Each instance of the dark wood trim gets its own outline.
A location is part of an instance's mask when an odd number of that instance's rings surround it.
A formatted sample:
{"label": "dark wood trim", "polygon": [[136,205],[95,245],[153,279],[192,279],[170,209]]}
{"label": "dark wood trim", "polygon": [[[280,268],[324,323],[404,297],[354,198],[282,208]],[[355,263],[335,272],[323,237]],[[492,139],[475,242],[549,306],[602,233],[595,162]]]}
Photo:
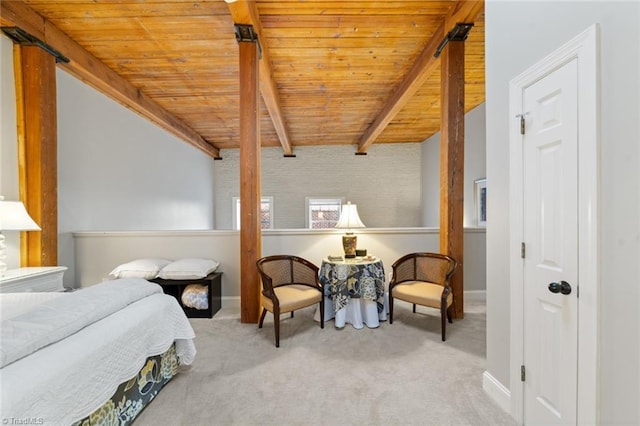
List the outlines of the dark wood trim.
{"label": "dark wood trim", "polygon": [[260,118],[259,89],[258,48],[256,42],[239,42],[240,109],[240,184],[241,224],[240,233],[241,323],[257,323],[259,319],[260,307],[260,278],[256,263],[261,256],[261,223],[260,219],[261,183]]}
{"label": "dark wood trim", "polygon": [[451,285],[454,297],[454,318],[463,318],[464,314],[463,275],[463,239],[464,235],[463,222],[464,178],[464,41],[450,41],[443,51],[441,57],[441,150],[440,173],[440,252],[454,258],[458,264],[458,271],[454,274]]}

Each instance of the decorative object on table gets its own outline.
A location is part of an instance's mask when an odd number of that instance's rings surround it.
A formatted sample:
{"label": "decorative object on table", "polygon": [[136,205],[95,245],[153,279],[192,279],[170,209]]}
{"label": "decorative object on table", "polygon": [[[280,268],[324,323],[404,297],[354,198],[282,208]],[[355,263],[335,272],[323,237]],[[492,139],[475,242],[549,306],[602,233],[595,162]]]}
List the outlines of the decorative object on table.
{"label": "decorative object on table", "polygon": [[367,256],[367,250],[365,249],[356,249],[356,257],[363,257]]}
{"label": "decorative object on table", "polygon": [[320,322],[321,328],[324,328],[324,303],[323,290],[318,277],[319,268],[309,261],[298,256],[286,255],[275,255],[261,258],[256,263],[262,282],[262,293],[261,297],[262,313],[259,322],[259,328],[262,328],[264,319],[267,311],[272,312],[274,319],[275,343],[279,348],[280,315],[289,312],[294,316],[294,311],[318,303],[321,315]]}
{"label": "decorative object on table", "polygon": [[389,285],[389,324],[393,324],[394,298],[413,304],[413,312],[416,313],[416,305],[426,306],[439,309],[441,314],[441,327],[442,341],[445,341],[446,322],[445,318],[452,323],[453,297],[451,285],[451,279],[458,263],[449,256],[437,253],[410,253],[397,260],[392,266],[393,271],[391,281]]}
{"label": "decorative object on table", "polygon": [[356,256],[357,237],[353,233],[352,229],[357,228],[364,228],[365,226],[360,219],[357,210],[357,206],[348,202],[346,205],[342,206],[341,216],[335,227],[339,229],[347,229],[346,234],[342,236],[343,247],[345,254],[345,258],[355,258]]}
{"label": "decorative object on table", "polygon": [[476,225],[479,227],[487,227],[487,195],[486,178],[474,180],[475,199],[476,219]]}
{"label": "decorative object on table", "polygon": [[23,203],[19,201],[4,201],[4,197],[0,196],[0,276],[2,276],[7,269],[7,264],[3,261],[6,257],[5,251],[6,247],[4,240],[5,238],[1,231],[27,231],[42,230],[29,215]]}

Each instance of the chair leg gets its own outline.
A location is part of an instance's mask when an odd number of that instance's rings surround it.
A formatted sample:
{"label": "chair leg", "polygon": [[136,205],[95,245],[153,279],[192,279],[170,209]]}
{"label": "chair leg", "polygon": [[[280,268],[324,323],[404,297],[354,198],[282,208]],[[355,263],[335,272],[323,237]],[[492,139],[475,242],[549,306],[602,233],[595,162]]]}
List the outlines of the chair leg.
{"label": "chair leg", "polygon": [[413,313],[416,313],[416,304],[413,304]]}
{"label": "chair leg", "polygon": [[265,308],[263,308],[259,323],[259,328],[262,328],[264,319],[266,315],[267,311]]}
{"label": "chair leg", "polygon": [[453,309],[451,305],[447,310],[447,314],[448,322],[451,323],[452,323],[453,311]]}
{"label": "chair leg", "polygon": [[394,308],[393,297],[391,296],[391,292],[389,292],[389,324],[392,324],[393,322],[393,312]]}
{"label": "chair leg", "polygon": [[277,313],[274,309],[274,323],[275,339],[276,347],[279,348],[279,344],[280,332],[279,334],[280,328],[280,315],[279,310]]}
{"label": "chair leg", "polygon": [[446,319],[448,309],[443,305],[441,307],[441,318],[442,338],[443,343],[446,339],[445,340],[446,330]]}
{"label": "chair leg", "polygon": [[294,311],[291,311],[290,316],[292,319],[294,316]]}
{"label": "chair leg", "polygon": [[321,329],[324,329],[324,294],[321,299],[320,305],[319,310],[320,308],[320,316],[321,322],[320,320]]}

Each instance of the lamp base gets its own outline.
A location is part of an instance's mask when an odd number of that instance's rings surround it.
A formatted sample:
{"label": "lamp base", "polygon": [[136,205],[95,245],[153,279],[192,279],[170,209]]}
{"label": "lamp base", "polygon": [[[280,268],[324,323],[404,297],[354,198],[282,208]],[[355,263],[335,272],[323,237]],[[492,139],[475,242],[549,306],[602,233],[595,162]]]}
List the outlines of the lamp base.
{"label": "lamp base", "polygon": [[348,233],[342,236],[343,247],[345,255],[345,258],[355,258],[356,256],[357,237],[353,233]]}

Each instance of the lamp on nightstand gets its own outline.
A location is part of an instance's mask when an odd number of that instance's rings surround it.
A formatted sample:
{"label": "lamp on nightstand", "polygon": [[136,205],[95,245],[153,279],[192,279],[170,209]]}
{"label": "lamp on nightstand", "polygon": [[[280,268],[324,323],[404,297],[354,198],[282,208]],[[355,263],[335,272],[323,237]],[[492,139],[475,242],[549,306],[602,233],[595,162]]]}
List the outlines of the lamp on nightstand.
{"label": "lamp on nightstand", "polygon": [[342,237],[343,247],[345,254],[345,258],[355,258],[356,256],[357,237],[353,234],[352,229],[355,228],[364,228],[365,226],[360,219],[357,210],[357,206],[348,202],[347,204],[342,206],[341,215],[338,222],[335,227],[341,229],[347,229],[347,233]]}
{"label": "lamp on nightstand", "polygon": [[29,215],[23,203],[18,201],[4,201],[4,197],[0,196],[0,276],[2,276],[8,267],[4,261],[6,257],[5,252],[6,246],[4,241],[6,239],[2,233],[4,231],[24,231],[39,230],[41,229]]}

